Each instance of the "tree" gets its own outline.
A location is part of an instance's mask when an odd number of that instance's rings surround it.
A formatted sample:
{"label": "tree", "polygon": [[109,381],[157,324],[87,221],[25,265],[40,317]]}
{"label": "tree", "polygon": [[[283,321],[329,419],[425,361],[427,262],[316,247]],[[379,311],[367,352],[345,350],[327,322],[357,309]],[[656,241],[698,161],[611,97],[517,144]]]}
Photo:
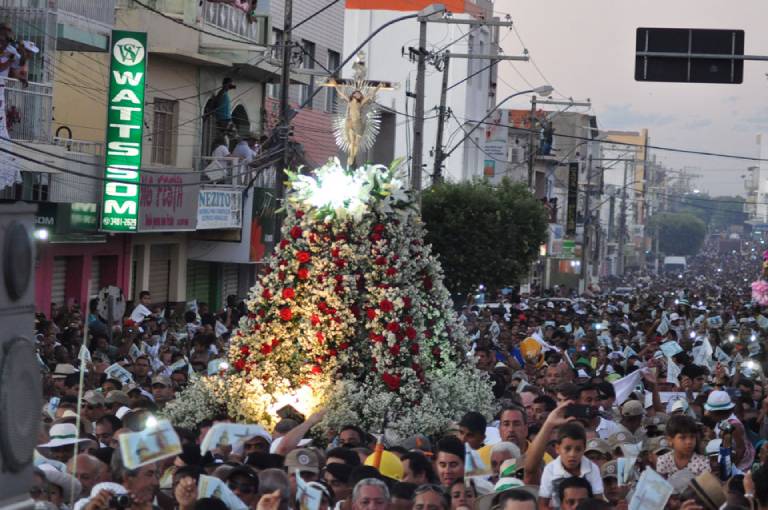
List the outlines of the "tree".
{"label": "tree", "polygon": [[[183,424],[187,415],[201,416],[194,400],[207,400],[206,393],[213,393],[211,413],[223,406],[230,417],[271,425],[276,421],[275,411],[286,404],[299,405],[312,401],[329,409],[324,422],[332,430],[350,422],[378,432],[386,421],[388,432],[402,438],[420,432],[430,434],[443,430],[445,419],[457,420],[470,409],[492,415],[492,395],[487,376],[476,369],[467,359],[468,339],[452,308],[440,265],[424,240],[423,226],[399,173],[381,166],[368,166],[349,173],[335,160],[309,175],[290,175],[282,237],[252,291],[248,307],[250,312],[232,338],[229,353],[230,374],[202,379],[165,412],[178,424]],[[201,384],[211,389],[201,393]]]}
{"label": "tree", "polygon": [[659,250],[667,255],[677,255],[681,256],[694,255],[700,250],[706,236],[706,226],[703,221],[689,213],[658,213],[650,219],[650,227],[659,237]]}
{"label": "tree", "polygon": [[748,219],[748,215],[744,211],[744,205],[745,201],[744,197],[738,196],[719,196],[713,198],[712,206],[715,207],[715,211],[713,212],[709,226],[713,229],[718,230],[722,230],[726,229],[732,225],[742,225]]}
{"label": "tree", "polygon": [[423,194],[422,214],[428,231],[426,239],[439,255],[445,274],[446,285],[452,293],[465,294],[472,291],[481,283],[492,289],[516,283],[529,271],[530,265],[538,255],[540,245],[546,241],[548,214],[541,202],[535,199],[523,184],[504,179],[497,187],[484,180],[455,183],[444,183],[431,188]]}

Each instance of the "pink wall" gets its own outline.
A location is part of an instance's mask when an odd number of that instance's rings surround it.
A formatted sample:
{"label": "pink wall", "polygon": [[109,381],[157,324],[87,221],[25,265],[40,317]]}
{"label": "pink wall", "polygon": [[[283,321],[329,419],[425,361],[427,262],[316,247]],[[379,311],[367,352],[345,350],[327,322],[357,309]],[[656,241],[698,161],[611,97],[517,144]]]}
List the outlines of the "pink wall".
{"label": "pink wall", "polygon": [[[38,242],[37,247],[38,252],[35,270],[35,299],[36,311],[45,313],[50,318],[50,313],[54,257],[71,257],[68,261],[66,285],[67,305],[76,302],[81,303],[83,308],[87,306],[88,292],[88,283],[94,257],[109,257],[102,260],[99,288],[111,284],[127,289],[130,276],[131,252],[131,237],[127,235],[110,235],[106,243],[81,243],[63,244]],[[62,302],[55,305],[61,306]]]}

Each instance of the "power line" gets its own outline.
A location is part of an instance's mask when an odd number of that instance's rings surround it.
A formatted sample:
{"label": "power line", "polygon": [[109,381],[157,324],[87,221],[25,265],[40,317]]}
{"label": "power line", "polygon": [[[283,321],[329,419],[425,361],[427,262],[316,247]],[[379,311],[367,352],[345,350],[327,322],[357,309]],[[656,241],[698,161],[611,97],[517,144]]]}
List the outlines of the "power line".
{"label": "power line", "polygon": [[323,12],[339,2],[341,0],[332,0],[329,4],[323,7],[303,20],[292,26],[292,30],[296,30],[300,26],[306,23]]}

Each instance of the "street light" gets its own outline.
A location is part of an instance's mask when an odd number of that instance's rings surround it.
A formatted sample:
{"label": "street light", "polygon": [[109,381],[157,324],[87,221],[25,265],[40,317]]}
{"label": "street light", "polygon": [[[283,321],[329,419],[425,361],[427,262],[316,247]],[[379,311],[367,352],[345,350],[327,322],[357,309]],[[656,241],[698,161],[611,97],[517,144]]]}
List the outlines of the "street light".
{"label": "street light", "polygon": [[521,91],[508,96],[501,101],[497,103],[495,107],[488,112],[481,120],[475,123],[475,124],[454,147],[442,156],[442,160],[447,159],[463,142],[467,140],[474,131],[481,125],[498,109],[506,102],[511,99],[518,96],[532,93],[537,95],[546,96],[550,95],[554,90],[552,86],[548,85],[543,85],[533,89]]}

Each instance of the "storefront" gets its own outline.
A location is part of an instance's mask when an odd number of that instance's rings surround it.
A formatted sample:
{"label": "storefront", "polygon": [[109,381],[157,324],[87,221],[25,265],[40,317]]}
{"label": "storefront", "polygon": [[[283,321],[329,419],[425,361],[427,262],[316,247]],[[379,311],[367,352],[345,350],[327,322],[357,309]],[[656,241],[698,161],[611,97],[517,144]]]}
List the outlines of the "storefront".
{"label": "storefront", "polygon": [[37,255],[35,275],[35,293],[36,311],[44,313],[50,318],[52,308],[71,307],[75,305],[86,307],[89,299],[96,296],[99,289],[109,285],[115,285],[125,289],[130,273],[130,237],[121,234],[108,235],[97,232],[97,205],[93,203],[40,203],[35,217],[37,246]]}

